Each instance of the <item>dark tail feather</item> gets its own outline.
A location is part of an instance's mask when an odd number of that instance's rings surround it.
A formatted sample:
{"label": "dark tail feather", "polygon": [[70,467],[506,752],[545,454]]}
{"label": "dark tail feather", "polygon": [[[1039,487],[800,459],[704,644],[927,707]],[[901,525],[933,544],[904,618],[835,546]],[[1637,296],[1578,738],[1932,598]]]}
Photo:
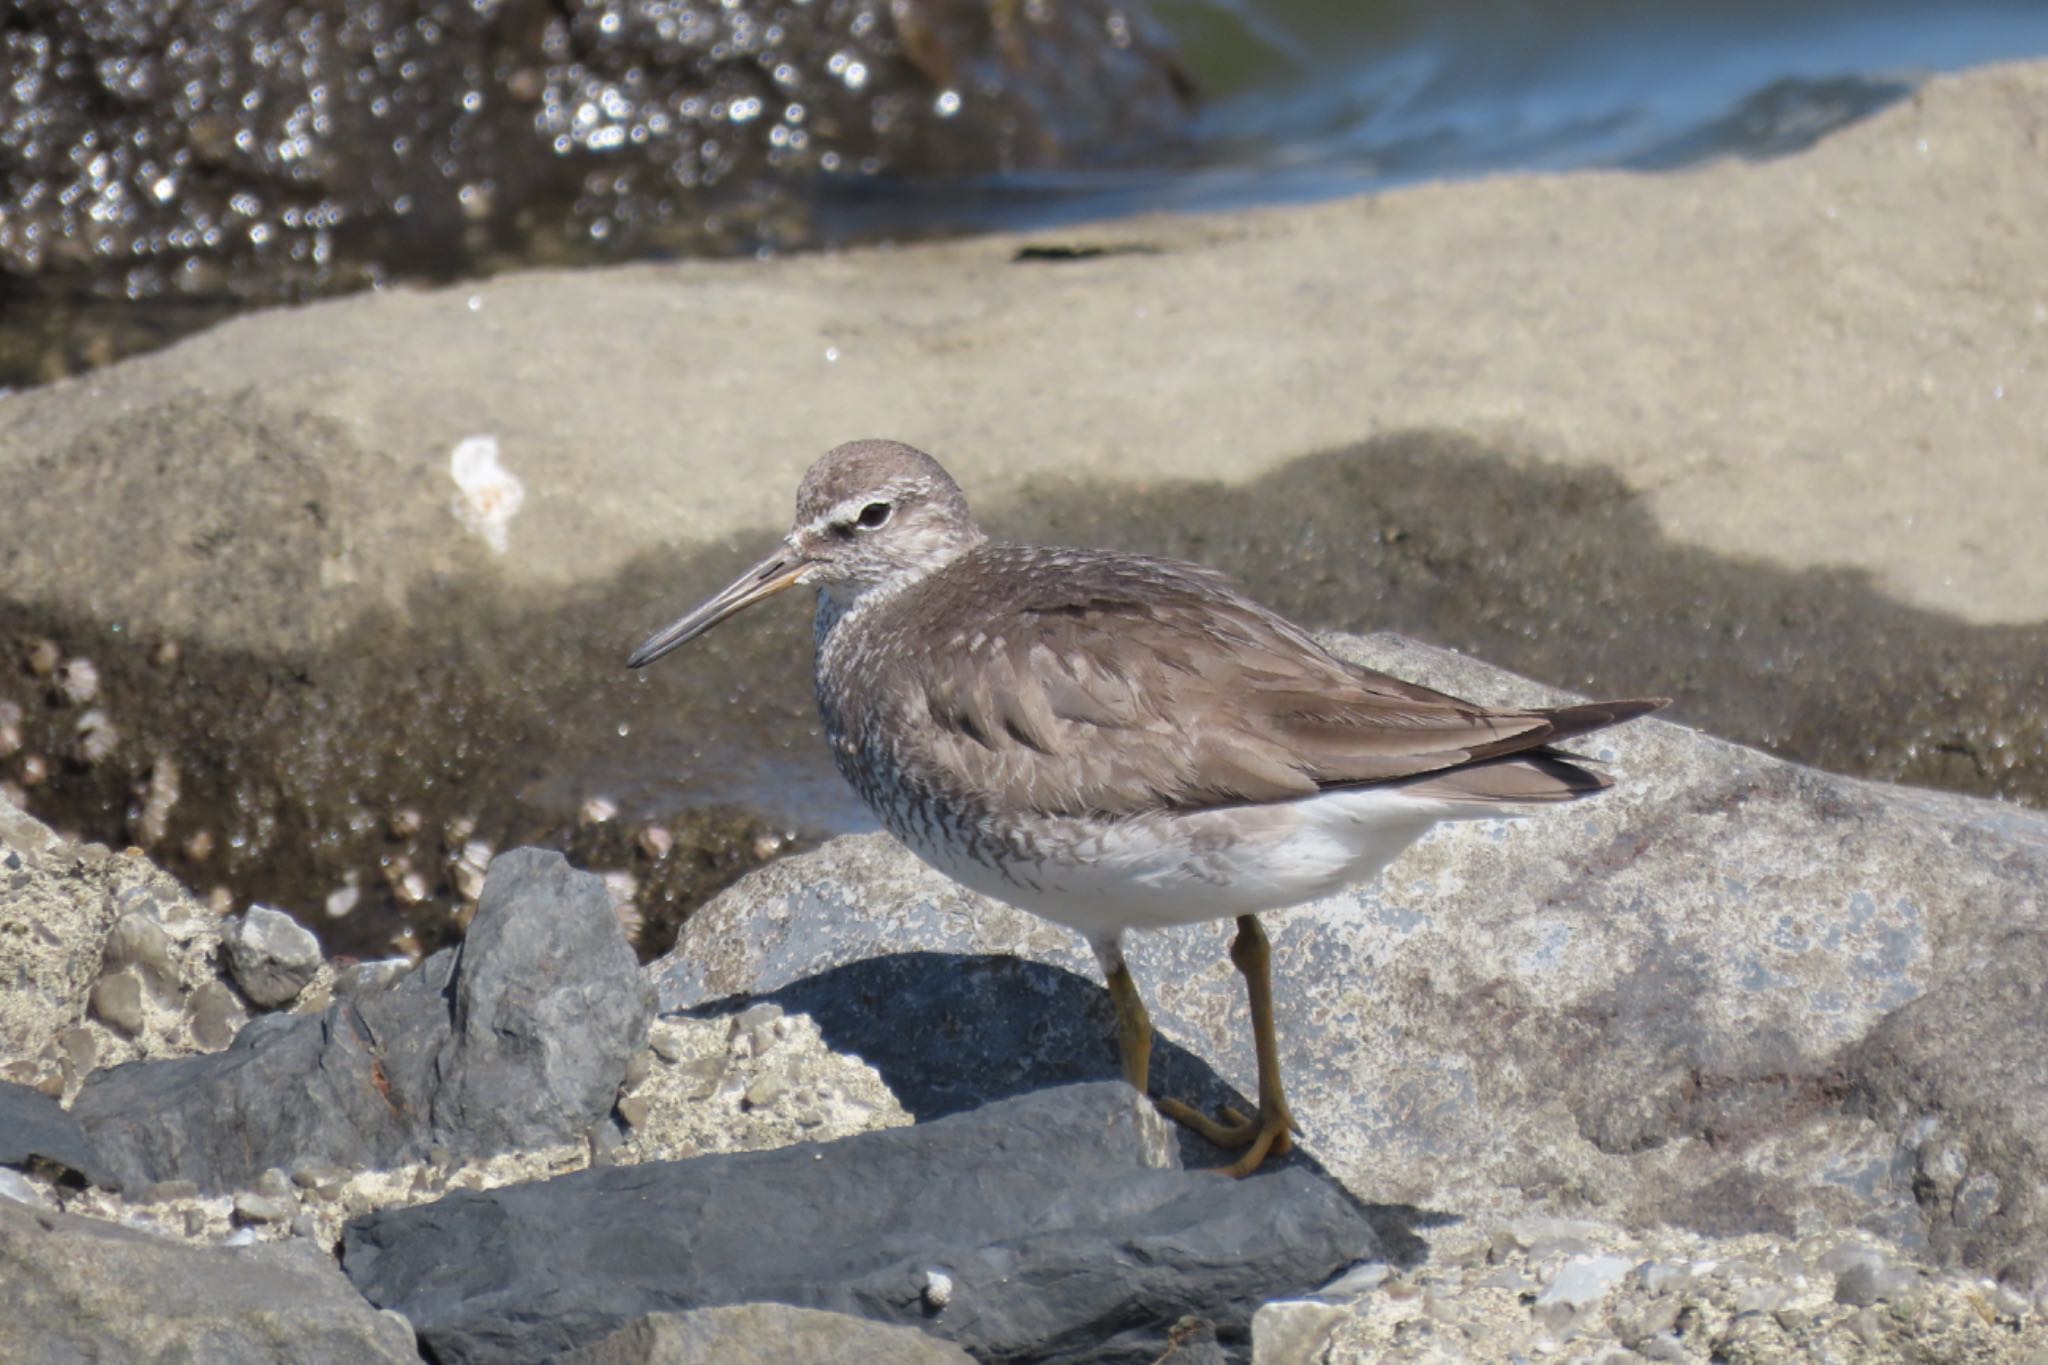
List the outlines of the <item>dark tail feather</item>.
{"label": "dark tail feather", "polygon": [[1612,726],[1668,706],[1670,700],[1659,698],[1577,704],[1544,712],[1551,728],[1540,732],[1540,746],[1484,758],[1399,785],[1414,795],[1462,802],[1507,804],[1574,800],[1610,787],[1611,779],[1580,765],[1594,761],[1554,750],[1549,745]]}

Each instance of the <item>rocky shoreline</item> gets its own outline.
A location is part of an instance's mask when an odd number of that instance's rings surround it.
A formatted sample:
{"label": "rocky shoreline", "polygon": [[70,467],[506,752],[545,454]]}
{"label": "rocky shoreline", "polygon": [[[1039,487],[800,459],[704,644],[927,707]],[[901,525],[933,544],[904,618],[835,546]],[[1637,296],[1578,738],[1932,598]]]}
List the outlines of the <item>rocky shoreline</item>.
{"label": "rocky shoreline", "polygon": [[[2005,991],[2005,976],[2037,979],[2048,820],[2008,806],[1829,778],[1653,720],[1614,734],[1600,752],[1625,778],[1582,819],[1461,825],[1424,841],[1391,878],[1277,918],[1278,1005],[1303,1148],[1247,1182],[1211,1175],[1218,1156],[1162,1122],[1114,1077],[1106,998],[1062,932],[959,891],[881,836],[847,837],[749,876],[690,921],[674,955],[642,968],[601,880],[537,849],[497,857],[466,941],[419,962],[320,962],[296,927],[254,911],[222,921],[135,856],[75,845],[3,807],[6,978],[65,985],[0,993],[9,1078],[0,1099],[0,1281],[27,1287],[0,1330],[0,1355],[28,1361],[202,1339],[218,1359],[663,1360],[805,1339],[819,1313],[849,1316],[846,1351],[885,1349],[860,1333],[913,1330],[932,1359],[1294,1362],[1383,1358],[2031,1360],[2048,1348],[2048,1227],[2030,1118],[2048,1099],[2037,991]],[[1154,990],[1162,1090],[1243,1103],[1242,1008],[1209,925],[1140,939],[1132,963]],[[1392,637],[1331,639],[1344,653],[1476,696],[1536,693],[1526,681]],[[105,984],[131,978],[150,1002],[136,1018]],[[247,1021],[219,1036],[217,996]]]}
{"label": "rocky shoreline", "polygon": [[[34,1362],[186,1351],[225,1361],[765,1357],[1089,1361],[2048,1359],[2046,817],[2048,722],[2048,562],[2037,553],[2048,388],[2033,382],[2048,304],[2027,294],[2048,245],[2038,140],[2048,65],[1970,72],[1788,160],[1651,177],[1587,175],[1422,188],[1347,204],[778,261],[527,275],[251,316],[155,355],[0,402],[1,657],[0,840],[0,1357]],[[817,450],[857,433],[907,436],[941,452],[1002,530],[1041,539],[1098,539],[1219,561],[1295,617],[1333,627],[1389,619],[1475,649],[1463,657],[1391,636],[1331,636],[1350,655],[1488,701],[1556,696],[1475,656],[1563,685],[1676,693],[1684,706],[1599,741],[1620,786],[1567,816],[1444,830],[1370,885],[1275,918],[1278,1007],[1302,1149],[1239,1186],[1115,1084],[1107,998],[1071,935],[966,896],[877,835],[844,835],[768,865],[801,821],[745,814],[709,846],[676,834],[677,809],[820,799],[800,612],[733,624],[684,668],[634,682],[619,667],[629,643],[730,569]],[[1205,1104],[1242,1097],[1252,1062],[1220,931],[1199,925],[1132,945],[1161,1032],[1160,1087]],[[627,928],[654,911],[685,921],[674,951],[641,964]]]}

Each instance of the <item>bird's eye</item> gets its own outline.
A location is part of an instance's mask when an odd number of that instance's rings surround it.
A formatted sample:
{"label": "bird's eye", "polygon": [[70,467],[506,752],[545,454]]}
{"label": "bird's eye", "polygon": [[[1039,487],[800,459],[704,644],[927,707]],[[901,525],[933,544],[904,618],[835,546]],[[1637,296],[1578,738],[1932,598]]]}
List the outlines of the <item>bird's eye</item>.
{"label": "bird's eye", "polygon": [[857,518],[857,524],[864,529],[875,529],[884,524],[890,517],[892,510],[890,503],[877,501],[870,503],[863,507]]}

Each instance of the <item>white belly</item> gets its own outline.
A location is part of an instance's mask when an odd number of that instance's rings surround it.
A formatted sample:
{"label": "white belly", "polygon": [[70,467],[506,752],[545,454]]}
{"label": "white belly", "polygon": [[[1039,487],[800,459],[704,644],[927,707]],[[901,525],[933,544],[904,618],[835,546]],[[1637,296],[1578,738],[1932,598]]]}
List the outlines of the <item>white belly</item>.
{"label": "white belly", "polygon": [[971,857],[958,847],[905,836],[905,841],[923,861],[972,889],[1097,938],[1131,928],[1156,928],[1286,908],[1372,878],[1439,819],[1498,815],[1502,812],[1412,798],[1384,787],[1330,792],[1292,802],[1135,818],[1114,823],[1044,820],[1030,832],[1041,856],[1008,861],[1001,869]]}

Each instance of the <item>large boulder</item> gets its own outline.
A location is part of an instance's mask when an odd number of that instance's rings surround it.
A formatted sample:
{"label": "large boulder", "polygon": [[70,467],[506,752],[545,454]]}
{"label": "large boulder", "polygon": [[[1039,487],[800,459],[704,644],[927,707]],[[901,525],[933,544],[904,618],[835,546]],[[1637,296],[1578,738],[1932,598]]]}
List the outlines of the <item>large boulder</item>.
{"label": "large boulder", "polygon": [[0,1197],[0,1284],[6,1285],[6,1310],[0,1313],[0,1357],[16,1365],[50,1365],[85,1360],[201,1360],[222,1365],[270,1365],[284,1359],[309,1365],[416,1364],[419,1357],[413,1334],[401,1318],[366,1305],[327,1257],[305,1242],[243,1247],[197,1247],[101,1221],[47,1210],[32,1210]]}
{"label": "large boulder", "polygon": [[1281,1294],[1311,1292],[1352,1263],[1385,1255],[1369,1212],[1324,1178],[1296,1169],[1237,1183],[1179,1169],[1161,1119],[1120,1082],[1042,1091],[935,1122],[767,1151],[595,1169],[530,1184],[452,1193],[432,1204],[375,1212],[348,1226],[343,1255],[345,1272],[372,1302],[404,1313],[437,1361],[548,1361],[650,1313],[764,1301],[835,1311],[934,1333],[987,1360],[1141,1362],[1157,1360],[1182,1318],[1198,1314],[1242,1346],[1258,1304]]}
{"label": "large boulder", "polygon": [[[1306,1156],[1362,1198],[1457,1214],[1541,1205],[1714,1234],[1860,1229],[2031,1288],[2044,1287],[2040,1110],[2048,1091],[2048,1054],[2021,1041],[2040,1036],[2041,906],[2048,901],[2048,819],[2011,805],[1837,778],[1653,719],[1605,732],[1580,745],[1618,780],[1598,799],[1520,819],[1442,826],[1375,881],[1271,918],[1282,1056]],[[843,839],[753,875],[701,911],[657,970],[663,1008],[719,1011],[761,997],[813,1016],[833,1047],[863,1055],[920,1119],[1047,1084],[1115,1074],[1109,1011],[1085,947],[1069,932],[958,889],[882,836]],[[1165,1041],[1154,1062],[1155,1089],[1206,1103],[1253,1094],[1254,1065],[1241,985],[1224,955],[1227,925],[1134,935],[1129,956]],[[1559,696],[1472,661],[1388,636],[1331,641],[1346,656],[1481,700],[1543,701]]]}

